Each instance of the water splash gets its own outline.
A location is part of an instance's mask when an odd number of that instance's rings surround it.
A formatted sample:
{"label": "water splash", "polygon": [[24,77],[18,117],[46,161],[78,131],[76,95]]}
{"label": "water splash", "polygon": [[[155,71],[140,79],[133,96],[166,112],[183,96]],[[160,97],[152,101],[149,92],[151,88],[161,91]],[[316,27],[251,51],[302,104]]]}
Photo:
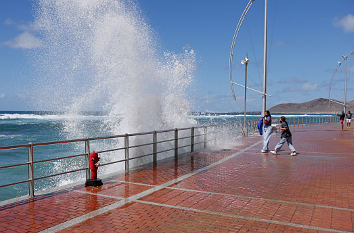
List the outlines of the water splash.
{"label": "water splash", "polygon": [[[144,21],[140,14],[137,6],[132,1],[100,0],[40,0],[36,8],[36,24],[39,29],[44,46],[37,50],[35,58],[41,72],[37,88],[41,91],[37,96],[40,107],[52,110],[64,111],[73,115],[86,110],[97,109],[106,112],[109,116],[105,123],[106,134],[115,134],[185,126],[193,124],[187,117],[189,112],[190,104],[186,95],[186,91],[191,84],[194,67],[194,51],[190,50],[180,54],[159,51],[152,30]],[[65,128],[68,133],[75,137],[86,137],[84,126],[77,121],[68,121]]]}
{"label": "water splash", "polygon": [[[188,117],[190,105],[187,95],[187,91],[190,86],[195,65],[195,55],[193,50],[186,50],[180,54],[160,51],[153,32],[149,25],[144,21],[137,6],[134,2],[127,0],[39,0],[35,7],[36,11],[35,24],[39,31],[43,46],[35,51],[34,62],[38,69],[37,91],[35,95],[37,99],[38,108],[47,110],[64,111],[70,116],[74,116],[88,110],[97,110],[105,112],[107,116],[96,130],[103,136],[189,126],[197,124]],[[89,132],[93,132],[85,123],[77,118],[68,118],[63,125],[63,135],[67,138],[77,138],[92,137]],[[91,147],[103,149],[113,143],[95,143]],[[138,144],[150,139],[138,138],[133,138],[133,144]],[[58,171],[67,164],[56,164],[53,169]],[[67,183],[61,179],[60,183]],[[75,166],[70,163],[66,166]],[[134,151],[139,152],[139,148]]]}

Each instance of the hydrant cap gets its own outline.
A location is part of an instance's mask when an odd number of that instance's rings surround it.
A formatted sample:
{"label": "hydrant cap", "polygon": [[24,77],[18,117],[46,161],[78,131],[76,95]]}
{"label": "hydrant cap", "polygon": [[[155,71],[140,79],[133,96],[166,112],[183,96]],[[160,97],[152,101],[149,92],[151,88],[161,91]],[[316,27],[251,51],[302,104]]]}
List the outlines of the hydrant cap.
{"label": "hydrant cap", "polygon": [[97,152],[93,152],[91,153],[90,154],[90,160],[98,161],[99,160],[98,153]]}

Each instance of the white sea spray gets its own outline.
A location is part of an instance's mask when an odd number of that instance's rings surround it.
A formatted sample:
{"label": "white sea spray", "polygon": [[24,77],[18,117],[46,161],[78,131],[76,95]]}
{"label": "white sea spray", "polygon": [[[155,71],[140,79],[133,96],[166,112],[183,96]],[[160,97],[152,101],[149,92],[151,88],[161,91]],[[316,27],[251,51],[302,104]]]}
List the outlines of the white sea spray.
{"label": "white sea spray", "polygon": [[[180,54],[162,51],[157,44],[157,39],[151,28],[144,20],[137,6],[133,1],[115,0],[39,0],[35,7],[36,15],[35,25],[39,32],[43,46],[35,51],[34,62],[38,70],[38,75],[36,97],[39,108],[65,112],[67,116],[75,116],[86,110],[96,110],[103,111],[107,114],[97,131],[110,135],[192,126],[196,124],[194,120],[188,117],[190,110],[190,104],[187,93],[193,79],[193,72],[195,68],[195,53],[192,49],[184,51]],[[63,126],[62,133],[67,139],[92,137],[85,122],[76,117],[67,117]],[[92,150],[99,150],[122,146],[123,140],[114,140],[109,142],[94,142],[90,145]],[[102,157],[103,163],[123,158],[123,152],[107,153]],[[131,137],[131,145],[151,142],[153,136],[149,135],[144,137]],[[151,152],[150,146],[139,149],[132,149],[132,154]],[[109,168],[101,168],[105,173],[123,169],[123,164]],[[59,170],[66,166],[55,164],[54,169]],[[162,135],[160,139],[170,137],[170,135]],[[63,179],[60,183],[68,183]],[[84,149],[80,145],[77,149]]]}

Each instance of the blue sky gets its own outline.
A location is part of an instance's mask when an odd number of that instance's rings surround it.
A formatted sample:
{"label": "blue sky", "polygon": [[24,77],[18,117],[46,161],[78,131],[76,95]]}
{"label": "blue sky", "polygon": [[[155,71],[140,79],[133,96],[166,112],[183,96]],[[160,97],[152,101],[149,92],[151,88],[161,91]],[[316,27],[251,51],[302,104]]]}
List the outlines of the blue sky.
{"label": "blue sky", "polygon": [[[268,90],[272,95],[267,101],[268,107],[285,102],[302,102],[321,97],[327,98],[329,81],[340,57],[354,50],[354,0],[331,1],[311,0],[268,0],[269,16]],[[192,111],[230,112],[243,110],[243,89],[236,87],[237,103],[232,100],[228,76],[228,62],[231,42],[237,22],[248,0],[225,0],[221,1],[207,0],[136,0],[142,16],[153,30],[162,51],[182,52],[184,48],[192,48],[196,54],[196,69],[192,86],[188,93],[192,102]],[[33,19],[33,0],[2,0],[0,4],[0,110],[32,110],[33,106],[25,94],[32,88],[36,75],[32,66],[32,50],[41,46],[41,41],[32,25]],[[264,0],[256,0],[240,32],[236,47],[234,62],[234,79],[242,83],[244,69],[239,63],[247,53],[250,59],[248,83],[251,88],[262,89],[263,32]],[[341,69],[335,77],[332,96],[338,99],[343,99],[344,73]],[[261,109],[261,96],[249,92],[247,109],[256,111]],[[354,82],[351,74],[348,81],[348,100],[354,100]],[[354,72],[353,55],[349,61],[349,70]]]}

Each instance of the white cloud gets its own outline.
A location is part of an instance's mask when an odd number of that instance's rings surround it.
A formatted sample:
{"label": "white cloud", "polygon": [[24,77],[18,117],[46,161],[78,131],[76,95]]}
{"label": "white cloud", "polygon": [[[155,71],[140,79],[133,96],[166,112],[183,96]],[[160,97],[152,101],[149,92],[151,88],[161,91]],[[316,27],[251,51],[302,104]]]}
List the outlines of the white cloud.
{"label": "white cloud", "polygon": [[336,18],[333,23],[334,25],[335,26],[341,28],[346,32],[354,32],[354,16],[352,14],[348,14],[348,15],[340,19]]}
{"label": "white cloud", "polygon": [[4,93],[0,93],[0,99],[5,97],[6,95]]}
{"label": "white cloud", "polygon": [[304,83],[302,87],[303,90],[309,91],[318,89],[319,85],[318,83]]}
{"label": "white cloud", "polygon": [[300,77],[290,77],[284,80],[285,83],[297,83],[295,84],[301,83],[305,83],[306,81],[306,80]]}
{"label": "white cloud", "polygon": [[16,23],[12,20],[13,19],[8,18],[3,22],[5,25],[12,25]]}
{"label": "white cloud", "polygon": [[39,29],[39,25],[36,23],[29,23],[27,24],[18,24],[17,27],[19,30],[26,31],[38,31]]}
{"label": "white cloud", "polygon": [[4,42],[4,44],[8,46],[13,48],[30,49],[36,48],[40,47],[42,43],[41,40],[30,33],[28,32],[23,32],[18,36],[11,40]]}
{"label": "white cloud", "polygon": [[16,22],[9,18],[8,18],[2,22],[4,23],[2,24],[7,25],[12,25],[18,29],[18,30],[25,31],[37,31],[39,30],[39,26],[38,23],[31,22],[25,23],[20,23]]}

